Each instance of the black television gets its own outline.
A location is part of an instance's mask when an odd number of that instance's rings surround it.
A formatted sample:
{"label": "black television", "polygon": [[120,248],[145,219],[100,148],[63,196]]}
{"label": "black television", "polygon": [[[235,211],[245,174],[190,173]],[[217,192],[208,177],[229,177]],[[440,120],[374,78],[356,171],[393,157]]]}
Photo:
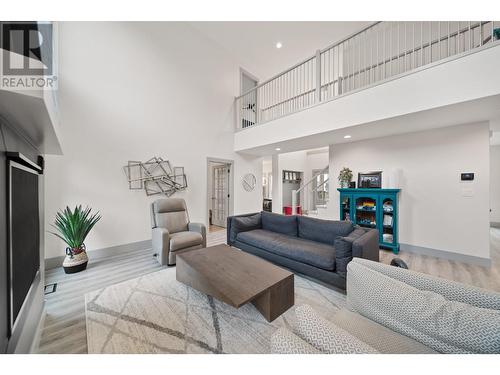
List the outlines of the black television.
{"label": "black television", "polygon": [[8,238],[9,250],[8,254],[9,278],[9,311],[10,334],[11,336],[22,313],[34,282],[40,271],[40,221],[39,198],[39,172],[33,168],[13,160],[8,160]]}

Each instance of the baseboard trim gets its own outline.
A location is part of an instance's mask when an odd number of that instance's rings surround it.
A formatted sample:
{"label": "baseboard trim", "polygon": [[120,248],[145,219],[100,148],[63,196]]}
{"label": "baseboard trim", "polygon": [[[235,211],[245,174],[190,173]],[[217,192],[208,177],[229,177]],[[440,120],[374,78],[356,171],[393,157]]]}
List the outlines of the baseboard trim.
{"label": "baseboard trim", "polygon": [[[150,239],[141,241],[103,248],[89,251],[88,255],[90,259],[101,259],[107,257],[116,255],[135,251],[143,249],[151,248],[152,244]],[[65,256],[54,257],[45,259],[45,269],[48,270],[60,267],[62,266]]]}
{"label": "baseboard trim", "polygon": [[30,348],[29,354],[37,354],[38,352],[39,347],[41,339],[42,333],[43,328],[44,328],[46,316],[46,309],[45,302],[44,304],[41,316],[37,326],[35,335],[32,344]]}
{"label": "baseboard trim", "polygon": [[490,222],[490,227],[496,228],[500,228],[500,222]]}
{"label": "baseboard trim", "polygon": [[423,255],[431,256],[439,258],[462,262],[486,267],[491,267],[491,259],[473,256],[446,251],[407,244],[401,243],[400,246],[400,250],[403,251]]}

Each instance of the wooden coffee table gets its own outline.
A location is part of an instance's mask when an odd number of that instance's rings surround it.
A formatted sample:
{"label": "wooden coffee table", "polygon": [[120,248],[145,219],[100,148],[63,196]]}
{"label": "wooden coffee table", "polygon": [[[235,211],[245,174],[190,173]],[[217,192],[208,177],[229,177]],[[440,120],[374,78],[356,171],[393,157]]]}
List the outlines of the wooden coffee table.
{"label": "wooden coffee table", "polygon": [[270,323],[294,305],[294,274],[262,259],[226,245],[218,245],[212,247],[179,253],[176,257],[176,276],[177,280],[195,289],[213,297],[234,307],[238,308],[248,302],[252,302],[255,306]]}

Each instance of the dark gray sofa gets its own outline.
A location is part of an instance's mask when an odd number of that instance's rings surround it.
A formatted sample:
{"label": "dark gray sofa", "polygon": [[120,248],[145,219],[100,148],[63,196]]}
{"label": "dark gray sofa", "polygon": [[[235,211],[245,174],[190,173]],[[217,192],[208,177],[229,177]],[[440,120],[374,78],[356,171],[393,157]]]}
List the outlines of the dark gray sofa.
{"label": "dark gray sofa", "polygon": [[274,263],[333,285],[345,290],[347,266],[354,256],[379,262],[378,230],[374,229],[367,229],[356,226],[349,222],[317,219],[305,216],[288,216],[262,211],[263,212],[227,217],[227,244],[266,259]]}

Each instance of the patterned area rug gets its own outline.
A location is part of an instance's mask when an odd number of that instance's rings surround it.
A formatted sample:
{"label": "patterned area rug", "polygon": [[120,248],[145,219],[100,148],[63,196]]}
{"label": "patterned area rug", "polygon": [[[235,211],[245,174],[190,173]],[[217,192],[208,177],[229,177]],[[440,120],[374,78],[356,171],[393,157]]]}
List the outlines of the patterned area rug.
{"label": "patterned area rug", "polygon": [[[293,326],[295,318],[294,307],[269,324],[253,305],[249,303],[237,309],[199,292],[176,281],[174,267],[163,270],[86,294],[86,318],[88,349],[88,354],[107,353],[140,354],[145,353],[236,353],[245,354],[270,352],[270,336],[281,326]],[[345,295],[304,278],[295,275],[295,306],[309,304],[321,315],[326,318],[337,310],[345,305]]]}

